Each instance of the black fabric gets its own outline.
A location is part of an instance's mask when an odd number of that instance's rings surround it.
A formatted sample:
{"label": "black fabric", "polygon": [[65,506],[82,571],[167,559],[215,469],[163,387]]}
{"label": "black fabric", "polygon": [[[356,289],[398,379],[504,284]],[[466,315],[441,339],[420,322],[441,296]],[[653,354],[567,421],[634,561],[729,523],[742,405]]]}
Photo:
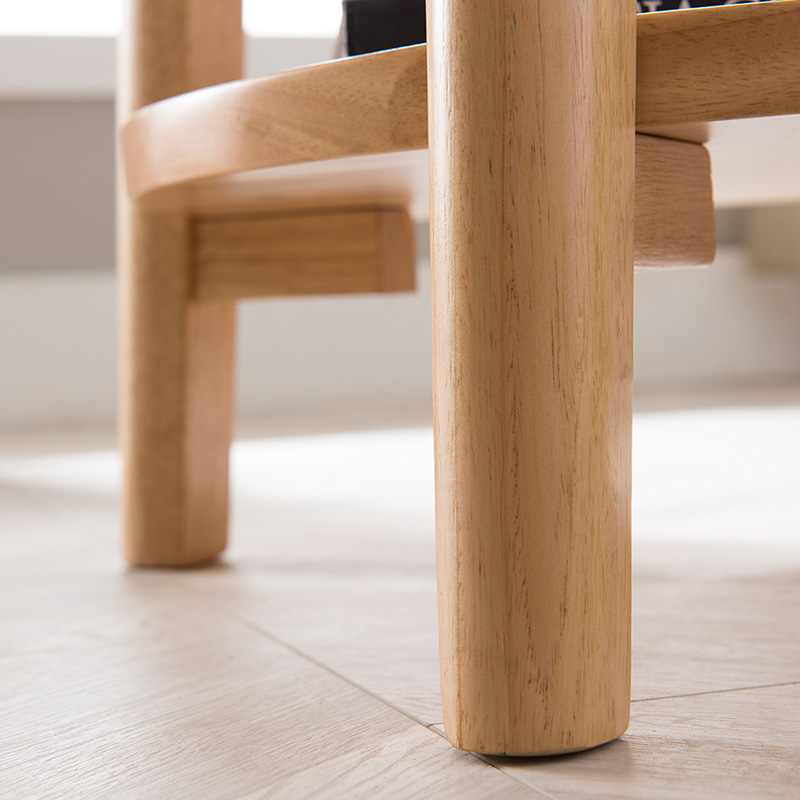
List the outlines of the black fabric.
{"label": "black fabric", "polygon": [[637,0],[638,12],[649,12],[695,8],[713,6],[731,5],[744,3],[757,2],[763,2],[766,0]]}
{"label": "black fabric", "polygon": [[344,5],[344,27],[347,55],[355,55],[422,43],[426,42],[425,0],[345,0]]}

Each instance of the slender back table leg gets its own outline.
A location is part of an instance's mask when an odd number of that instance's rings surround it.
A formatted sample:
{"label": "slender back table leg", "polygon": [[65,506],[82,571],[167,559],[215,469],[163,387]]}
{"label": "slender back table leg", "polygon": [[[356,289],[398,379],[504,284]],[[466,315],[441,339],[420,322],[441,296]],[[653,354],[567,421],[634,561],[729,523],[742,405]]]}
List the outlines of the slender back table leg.
{"label": "slender back table leg", "polygon": [[634,135],[635,3],[626,0],[429,0],[429,140],[431,164],[435,425],[441,665],[445,727],[450,741],[461,749],[505,755],[541,755],[585,749],[623,734],[629,719],[630,627],[630,545]]}
{"label": "slender back table leg", "polygon": [[[195,302],[191,301],[192,251],[190,219],[179,193],[157,199],[126,200],[121,190],[119,213],[122,334],[121,429],[124,455],[123,521],[126,559],[133,564],[174,566],[200,562],[214,557],[225,548],[228,510],[228,454],[231,432],[235,307],[229,302]],[[241,77],[242,45],[240,0],[128,0],[120,60],[119,113],[120,123],[137,107],[204,86]]]}

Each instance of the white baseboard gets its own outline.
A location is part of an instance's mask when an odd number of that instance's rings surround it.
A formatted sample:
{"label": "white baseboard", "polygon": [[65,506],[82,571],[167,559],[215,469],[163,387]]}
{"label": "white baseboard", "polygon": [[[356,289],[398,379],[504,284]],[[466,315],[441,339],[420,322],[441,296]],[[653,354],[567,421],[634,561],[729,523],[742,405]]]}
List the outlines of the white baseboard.
{"label": "white baseboard", "polygon": [[[240,416],[316,412],[334,408],[428,407],[431,395],[429,273],[423,264],[417,294],[346,296],[241,303],[237,371],[237,405]],[[750,269],[740,249],[722,249],[717,265],[711,269],[641,273],[636,277],[635,376],[639,387],[776,378],[800,374],[800,281],[796,275],[757,274]],[[88,273],[0,278],[0,428],[110,423],[115,418],[117,357],[115,280],[110,274]]]}

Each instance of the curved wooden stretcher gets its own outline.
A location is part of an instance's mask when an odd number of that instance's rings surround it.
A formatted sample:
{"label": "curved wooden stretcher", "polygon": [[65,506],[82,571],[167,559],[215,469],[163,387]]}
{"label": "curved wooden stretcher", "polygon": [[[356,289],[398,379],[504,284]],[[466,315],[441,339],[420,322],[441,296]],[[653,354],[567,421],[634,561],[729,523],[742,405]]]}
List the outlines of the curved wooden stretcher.
{"label": "curved wooden stretcher", "polygon": [[122,433],[125,456],[125,555],[132,564],[178,566],[210,560],[226,547],[235,301],[246,296],[411,290],[415,278],[412,217],[431,217],[435,435],[441,664],[445,727],[455,747],[511,755],[553,754],[591,747],[624,733],[629,715],[630,631],[630,474],[633,267],[709,264],[715,251],[710,154],[718,205],[800,199],[800,19],[800,0],[641,15],[629,0],[428,0],[428,43],[240,81],[242,38],[238,0],[129,0],[120,79],[121,152],[127,187],[120,204],[123,331]]}

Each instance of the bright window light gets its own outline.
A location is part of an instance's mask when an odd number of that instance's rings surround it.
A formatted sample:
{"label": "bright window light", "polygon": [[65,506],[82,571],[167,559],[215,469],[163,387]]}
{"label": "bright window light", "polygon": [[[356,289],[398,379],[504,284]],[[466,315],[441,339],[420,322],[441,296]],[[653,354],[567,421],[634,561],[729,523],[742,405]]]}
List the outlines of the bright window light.
{"label": "bright window light", "polygon": [[107,36],[116,35],[121,25],[121,0],[0,0],[0,35],[55,36]]}
{"label": "bright window light", "polygon": [[[0,0],[0,35],[57,36],[112,36],[117,34],[121,25],[121,0]],[[243,28],[248,35],[262,37],[321,38],[334,38],[338,32],[341,16],[341,2],[337,0],[243,0]]]}
{"label": "bright window light", "polygon": [[243,0],[243,26],[246,33],[251,36],[265,37],[318,38],[336,38],[341,23],[342,9],[341,0]]}

